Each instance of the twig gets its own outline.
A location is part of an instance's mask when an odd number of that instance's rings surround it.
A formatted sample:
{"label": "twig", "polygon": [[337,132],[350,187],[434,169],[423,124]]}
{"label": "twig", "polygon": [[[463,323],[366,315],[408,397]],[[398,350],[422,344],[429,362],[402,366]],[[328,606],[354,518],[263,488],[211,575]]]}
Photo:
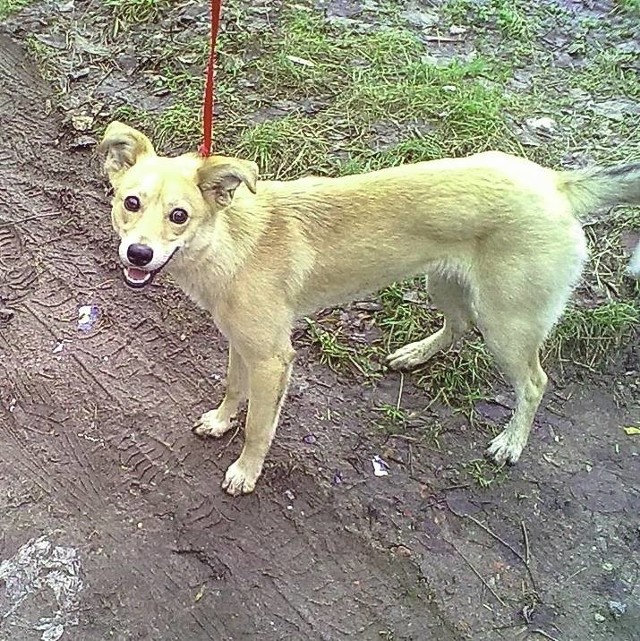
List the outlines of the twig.
{"label": "twig", "polygon": [[532,629],[531,632],[542,636],[550,641],[560,641],[557,638],[550,635],[544,631],[540,629]]}
{"label": "twig", "polygon": [[400,382],[397,400],[396,407],[396,411],[399,411],[400,409],[402,399],[404,384],[404,375],[401,371],[400,374]]}
{"label": "twig", "polygon": [[236,438],[241,428],[241,424],[239,421],[233,434],[229,439],[226,444],[222,445],[221,452],[218,457],[219,459],[222,455],[222,452],[226,450]]}
{"label": "twig", "polygon": [[457,547],[453,542],[449,541],[450,544],[465,562],[473,572],[481,581],[484,585],[492,594],[495,598],[503,607],[507,607],[507,604],[503,600],[490,585],[482,576],[479,572]]}
{"label": "twig", "polygon": [[471,515],[459,514],[448,505],[450,511],[459,518],[465,518],[470,520],[482,529],[488,534],[507,548],[524,564],[534,589],[537,594],[538,588],[530,567],[530,551],[528,537],[525,524],[522,520],[521,524],[524,536],[525,546],[525,556],[524,556],[510,544],[495,533],[486,525]]}
{"label": "twig", "polygon": [[530,563],[530,551],[528,535],[525,523],[521,520],[521,526],[523,534],[523,538],[525,546],[525,557],[524,561],[526,566],[529,567]]}
{"label": "twig", "polygon": [[60,212],[56,211],[43,214],[37,214],[30,216],[25,217],[21,219],[13,221],[4,219],[0,221],[0,226],[7,226],[18,225],[29,221],[60,216]]}
{"label": "twig", "polygon": [[432,36],[428,35],[423,37],[424,40],[430,42],[438,42],[459,43],[463,42],[465,40],[457,37],[441,36],[436,35]]}
{"label": "twig", "polygon": [[17,225],[33,220],[48,218],[60,215],[60,212],[51,212],[44,214],[38,214],[26,217],[16,221],[0,220],[0,226],[6,226]]}

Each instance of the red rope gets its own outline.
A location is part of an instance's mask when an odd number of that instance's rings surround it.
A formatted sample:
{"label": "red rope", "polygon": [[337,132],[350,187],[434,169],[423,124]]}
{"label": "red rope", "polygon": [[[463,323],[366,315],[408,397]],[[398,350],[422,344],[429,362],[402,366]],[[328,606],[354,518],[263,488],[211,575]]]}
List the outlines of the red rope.
{"label": "red rope", "polygon": [[220,23],[221,6],[222,0],[211,0],[211,19],[210,52],[205,82],[203,116],[203,142],[199,149],[199,153],[204,157],[211,155],[212,137],[212,129],[214,113],[215,74],[216,48],[216,44]]}

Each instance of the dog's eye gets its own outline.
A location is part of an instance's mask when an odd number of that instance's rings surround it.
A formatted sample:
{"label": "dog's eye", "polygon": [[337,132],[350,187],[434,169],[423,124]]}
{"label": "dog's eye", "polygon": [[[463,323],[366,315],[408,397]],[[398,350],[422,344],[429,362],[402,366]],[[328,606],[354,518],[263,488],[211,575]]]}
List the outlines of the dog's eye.
{"label": "dog's eye", "polygon": [[170,221],[176,224],[181,225],[185,223],[188,219],[188,214],[185,210],[180,208],[175,208],[177,209],[172,210],[169,216]]}
{"label": "dog's eye", "polygon": [[139,210],[141,205],[140,201],[137,197],[133,196],[127,196],[124,200],[124,206],[128,211],[135,212]]}

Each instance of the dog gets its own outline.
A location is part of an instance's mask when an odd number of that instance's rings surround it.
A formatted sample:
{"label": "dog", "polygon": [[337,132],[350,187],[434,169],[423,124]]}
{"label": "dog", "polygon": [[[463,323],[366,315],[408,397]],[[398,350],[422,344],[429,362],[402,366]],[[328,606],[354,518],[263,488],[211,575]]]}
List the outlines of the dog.
{"label": "dog", "polygon": [[294,359],[290,336],[295,320],[323,308],[338,305],[416,275],[426,274],[431,299],[445,317],[442,328],[430,336],[400,348],[387,358],[391,369],[414,368],[450,346],[475,325],[516,395],[515,411],[503,431],[489,443],[487,454],[499,463],[515,463],[520,458],[548,381],[539,361],[540,347],[563,312],[587,259],[587,244],[578,217],[599,207],[640,204],[640,162],[611,167],[559,172],[499,151],[411,164],[340,178],[308,177],[290,181],[259,181],[255,162],[224,156],[201,157],[194,152],[172,157],[158,156],[148,136],[116,120],[107,127],[100,146],[108,179],[113,187],[112,224],[120,239],[119,256],[127,285],[143,289],[165,268],[195,302],[210,312],[229,345],[226,391],[220,406],[201,415],[193,429],[197,435],[219,437],[227,432],[243,401],[248,400],[244,446],[238,459],[227,469],[222,485],[231,496],[253,492],[276,430]]}

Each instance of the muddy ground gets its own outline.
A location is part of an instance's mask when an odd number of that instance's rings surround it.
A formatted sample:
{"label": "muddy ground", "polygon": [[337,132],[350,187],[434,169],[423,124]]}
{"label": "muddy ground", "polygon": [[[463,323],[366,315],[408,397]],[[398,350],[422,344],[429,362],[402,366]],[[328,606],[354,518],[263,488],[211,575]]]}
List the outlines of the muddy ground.
{"label": "muddy ground", "polygon": [[[201,441],[189,432],[194,419],[220,400],[226,345],[207,316],[188,302],[166,277],[142,295],[128,291],[120,276],[103,180],[91,152],[71,147],[52,92],[16,41],[0,36],[0,437],[0,640],[83,640],[317,639],[488,640],[630,641],[640,639],[640,465],[638,439],[622,430],[640,417],[637,340],[624,348],[606,374],[566,377],[555,373],[522,462],[482,488],[463,468],[480,457],[488,435],[446,407],[423,412],[426,399],[410,378],[388,372],[374,387],[332,373],[301,340],[291,391],[265,473],[254,495],[233,500],[219,489],[224,470],[238,454],[240,440]],[[404,408],[417,412],[402,433],[376,431],[378,405],[396,403],[401,385]],[[510,399],[498,386],[494,402],[483,402],[476,410],[498,424],[509,412]],[[93,304],[100,313],[88,329],[78,324],[79,307]],[[370,460],[378,453],[390,464],[389,476],[376,477]],[[437,444],[420,436],[437,424]]]}

